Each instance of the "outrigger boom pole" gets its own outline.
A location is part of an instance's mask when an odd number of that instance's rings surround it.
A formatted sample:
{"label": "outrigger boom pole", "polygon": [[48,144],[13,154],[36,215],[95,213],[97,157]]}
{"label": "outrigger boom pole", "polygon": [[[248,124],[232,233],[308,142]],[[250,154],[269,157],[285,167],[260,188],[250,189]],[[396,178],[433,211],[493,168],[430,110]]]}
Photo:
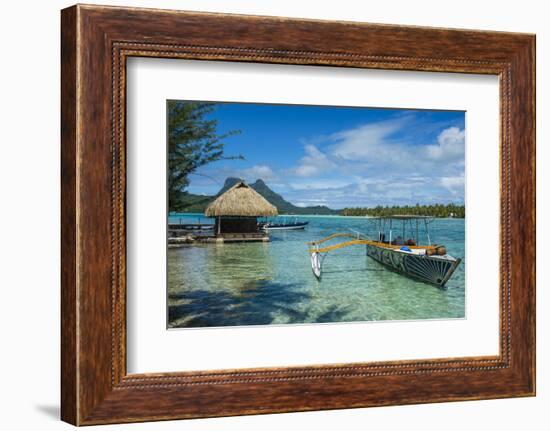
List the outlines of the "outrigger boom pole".
{"label": "outrigger boom pole", "polygon": [[[379,245],[381,242],[367,239],[357,239],[357,235],[355,235],[348,233],[337,233],[329,236],[320,240],[306,243],[310,246],[309,251],[311,253],[315,252],[322,253],[353,245]],[[345,237],[356,238],[356,239],[320,248],[318,245],[337,237]],[[406,245],[411,249],[433,249],[438,248],[435,246],[422,246]],[[404,245],[390,244],[385,244],[386,247],[391,248],[400,248]]]}
{"label": "outrigger boom pole", "polygon": [[[381,242],[372,240],[360,238],[360,234],[342,233],[336,233],[317,241],[308,242],[309,249],[308,250],[311,256],[311,264],[314,275],[319,279],[321,278],[322,268],[322,263],[325,257],[320,254],[327,252],[355,245],[368,245],[379,246]],[[354,238],[355,239],[323,247],[318,246],[323,243],[338,237]],[[410,245],[406,245],[411,249],[431,249],[435,250],[439,247],[431,245],[426,246]],[[393,244],[384,244],[385,248],[398,249],[403,246],[401,245]]]}

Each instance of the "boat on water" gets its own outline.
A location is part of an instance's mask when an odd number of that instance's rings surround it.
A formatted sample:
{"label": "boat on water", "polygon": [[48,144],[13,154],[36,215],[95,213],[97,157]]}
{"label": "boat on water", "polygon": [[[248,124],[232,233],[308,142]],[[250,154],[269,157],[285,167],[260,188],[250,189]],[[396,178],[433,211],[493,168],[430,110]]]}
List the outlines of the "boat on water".
{"label": "boat on water", "polygon": [[260,222],[259,225],[260,228],[267,231],[282,230],[303,230],[309,223],[308,221],[300,222],[295,219],[293,222],[288,222],[287,223],[285,219],[282,223],[270,222]]}
{"label": "boat on water", "polygon": [[[317,241],[308,243],[312,270],[315,276],[320,280],[322,273],[322,263],[328,252],[350,246],[357,245],[366,245],[366,255],[383,265],[388,269],[410,278],[441,287],[445,285],[461,262],[461,258],[456,258],[448,254],[445,246],[441,244],[432,244],[429,232],[429,224],[433,221],[433,217],[409,215],[395,215],[386,217],[371,217],[368,221],[375,224],[377,228],[377,236],[373,239],[358,233],[336,233]],[[325,246],[320,245],[336,238],[352,238],[347,241]],[[420,245],[419,234],[422,226],[424,230],[427,243]]]}

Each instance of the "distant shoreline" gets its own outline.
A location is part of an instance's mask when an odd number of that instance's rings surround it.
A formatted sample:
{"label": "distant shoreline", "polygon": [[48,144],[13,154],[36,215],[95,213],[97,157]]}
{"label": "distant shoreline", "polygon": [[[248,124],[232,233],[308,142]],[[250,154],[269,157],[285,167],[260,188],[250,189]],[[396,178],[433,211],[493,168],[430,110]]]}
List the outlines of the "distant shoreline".
{"label": "distant shoreline", "polygon": [[[376,216],[367,216],[369,215],[361,216],[332,215],[306,214],[279,214],[277,217],[299,218],[303,217],[314,218],[355,218],[360,219],[379,218]],[[213,219],[213,217],[208,217],[203,214],[205,213],[170,213],[167,217],[179,217],[192,216],[198,218]],[[435,219],[460,219],[464,220],[466,217],[445,217],[429,216]],[[267,218],[273,218],[272,216]],[[265,218],[263,217],[257,217],[260,218]]]}
{"label": "distant shoreline", "polygon": [[[276,207],[281,216],[286,217],[298,216],[313,217],[317,216],[374,217],[393,215],[423,215],[438,218],[444,218],[448,217],[465,218],[465,203],[444,203],[395,205],[381,205],[366,207],[346,207],[338,209],[334,209],[325,205],[303,206],[298,206],[288,201],[281,195],[275,192],[260,178],[248,186],[255,191],[271,204]],[[196,214],[203,213],[214,200],[243,180],[235,177],[227,177],[223,186],[214,196],[192,194],[187,192],[181,192],[178,206],[169,206],[174,210],[185,210],[189,213]]]}

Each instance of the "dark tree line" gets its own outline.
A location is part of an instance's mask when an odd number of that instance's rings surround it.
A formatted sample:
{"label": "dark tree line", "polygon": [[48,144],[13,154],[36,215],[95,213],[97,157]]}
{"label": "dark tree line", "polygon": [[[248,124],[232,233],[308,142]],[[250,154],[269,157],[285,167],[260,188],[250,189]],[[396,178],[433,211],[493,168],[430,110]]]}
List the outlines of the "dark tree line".
{"label": "dark tree line", "polygon": [[413,206],[378,206],[370,208],[345,208],[341,211],[341,215],[348,216],[375,216],[408,215],[423,215],[437,217],[448,217],[465,218],[465,205],[448,204],[446,205],[441,204],[425,205],[417,204]]}

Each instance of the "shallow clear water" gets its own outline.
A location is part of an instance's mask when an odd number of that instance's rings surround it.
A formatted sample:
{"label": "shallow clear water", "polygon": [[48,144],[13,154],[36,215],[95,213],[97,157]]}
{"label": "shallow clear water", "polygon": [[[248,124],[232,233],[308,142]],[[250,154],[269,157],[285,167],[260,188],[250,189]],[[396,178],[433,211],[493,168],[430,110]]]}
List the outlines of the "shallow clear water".
{"label": "shallow clear water", "polygon": [[[306,242],[322,238],[336,232],[350,232],[350,229],[375,236],[375,228],[363,217],[344,217],[298,216],[299,220],[310,221],[305,230],[270,232],[270,243],[196,244],[168,250],[168,283],[169,327],[195,327],[392,320],[463,318],[465,313],[464,219],[436,219],[429,225],[432,242],[445,245],[449,254],[463,259],[444,289],[412,280],[390,271],[366,255],[365,245],[353,246],[330,252],[324,261],[322,281],[318,281],[312,274]],[[197,223],[196,215],[169,217],[171,222]],[[207,223],[209,219],[202,218],[201,223]],[[286,220],[295,220],[293,215]],[[420,234],[421,243],[426,243]]]}

